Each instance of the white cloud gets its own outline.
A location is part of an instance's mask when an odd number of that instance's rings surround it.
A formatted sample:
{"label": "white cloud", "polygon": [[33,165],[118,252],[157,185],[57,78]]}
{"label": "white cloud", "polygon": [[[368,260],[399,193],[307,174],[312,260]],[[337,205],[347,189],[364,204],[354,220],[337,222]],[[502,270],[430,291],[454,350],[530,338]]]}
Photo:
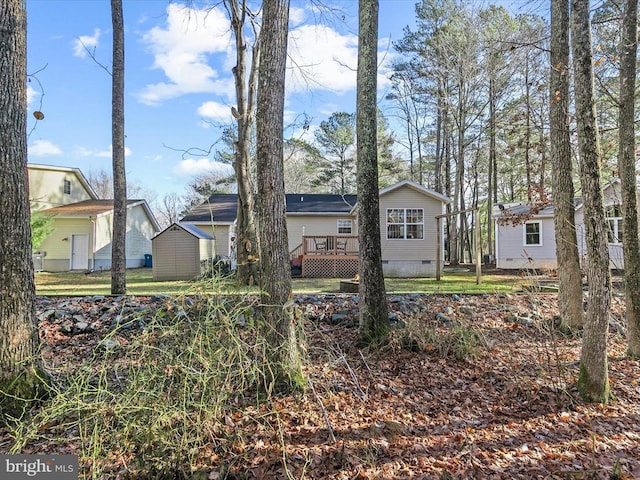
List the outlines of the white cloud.
{"label": "white cloud", "polygon": [[100,28],[95,28],[93,36],[85,35],[81,36],[74,40],[73,45],[73,55],[77,57],[84,58],[88,57],[87,49],[91,50],[95,49],[98,45],[101,32]]}
{"label": "white cloud", "polygon": [[27,102],[29,106],[30,106],[33,101],[37,98],[40,93],[30,86],[27,86]]}
{"label": "white cloud", "polygon": [[208,120],[216,121],[222,123],[228,123],[232,120],[231,109],[229,105],[222,104],[214,101],[208,101],[201,105],[197,110],[199,115],[204,118]]}
{"label": "white cloud", "polygon": [[196,159],[191,158],[181,161],[173,170],[174,174],[179,177],[191,177],[207,173],[218,173],[226,175],[231,174],[233,170],[231,166],[223,163],[204,158]]}
{"label": "white cloud", "polygon": [[355,88],[356,80],[358,37],[351,34],[343,35],[326,26],[305,25],[290,31],[289,38],[289,53],[287,87],[290,92],[297,92],[320,89],[343,93]]}
{"label": "white cloud", "polygon": [[62,152],[61,148],[50,141],[46,140],[35,140],[28,148],[28,152],[29,156],[39,157],[46,156],[56,155],[60,155]]}
{"label": "white cloud", "polygon": [[190,93],[231,93],[234,88],[230,70],[222,81],[220,73],[209,65],[210,55],[223,54],[222,63],[226,62],[226,57],[233,52],[229,23],[224,12],[220,8],[206,9],[188,8],[183,5],[170,3],[167,8],[167,20],[165,26],[152,28],[143,37],[143,41],[149,45],[149,49],[154,57],[153,68],[162,70],[169,81],[148,85],[139,95],[141,102],[152,105],[167,99]]}
{"label": "white cloud", "polygon": [[[74,152],[75,156],[80,157],[87,157],[108,158],[112,158],[113,152],[112,146],[111,144],[107,150],[98,150],[86,148],[87,147],[77,146],[74,148]],[[131,154],[131,149],[125,146],[125,157],[130,156]]]}
{"label": "white cloud", "polygon": [[292,6],[291,5],[289,15],[289,21],[290,27],[294,27],[299,25],[303,23],[306,17],[306,9]]}

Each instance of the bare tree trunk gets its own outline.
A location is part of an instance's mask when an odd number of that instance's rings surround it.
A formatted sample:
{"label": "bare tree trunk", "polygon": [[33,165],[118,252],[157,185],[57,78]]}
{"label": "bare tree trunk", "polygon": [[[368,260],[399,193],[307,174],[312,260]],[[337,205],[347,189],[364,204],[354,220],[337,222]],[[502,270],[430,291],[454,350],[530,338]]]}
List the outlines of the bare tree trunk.
{"label": "bare tree trunk", "polygon": [[263,22],[260,35],[261,49],[261,66],[258,79],[258,101],[256,117],[257,135],[257,184],[260,201],[258,208],[260,237],[268,240],[261,243],[261,272],[262,310],[268,343],[266,352],[269,365],[265,380],[268,391],[296,389],[302,386],[303,380],[297,334],[297,326],[291,300],[291,283],[286,216],[283,153],[283,122],[289,5],[289,0],[263,0]]}
{"label": "bare tree trunk", "polygon": [[230,17],[232,30],[235,36],[236,50],[236,64],[232,71],[234,76],[235,84],[237,109],[233,112],[237,122],[237,139],[233,166],[237,184],[238,202],[237,210],[236,239],[237,277],[239,283],[249,285],[254,284],[258,266],[257,261],[258,243],[256,229],[255,212],[255,202],[250,179],[250,155],[251,129],[254,121],[255,109],[256,77],[259,66],[259,39],[255,42],[252,52],[252,60],[249,72],[249,80],[247,84],[247,44],[244,31],[248,8],[245,0],[224,0]]}
{"label": "bare tree trunk", "polygon": [[574,190],[572,176],[572,160],[570,134],[569,100],[569,0],[551,0],[551,59],[550,82],[550,146],[552,161],[552,184],[554,204],[554,220],[559,282],[559,292],[558,296],[559,312],[563,328],[573,330],[582,328],[584,322],[582,278],[576,234],[575,219]]}
{"label": "bare tree trunk", "polygon": [[493,199],[492,192],[494,188],[493,179],[493,170],[496,164],[496,114],[495,81],[491,77],[489,85],[489,147],[488,170],[487,203],[487,221],[486,225],[487,235],[487,250],[488,254],[492,255],[494,251],[493,238],[493,221],[492,217],[493,209]]}
{"label": "bare tree trunk", "polygon": [[530,203],[533,197],[532,178],[532,168],[530,156],[531,140],[531,96],[530,92],[531,86],[529,80],[529,58],[527,53],[525,64],[525,104],[526,108],[525,125],[525,145],[524,149],[525,157],[526,186],[527,190],[527,198]]}
{"label": "bare tree trunk", "polygon": [[444,131],[444,118],[446,106],[446,103],[443,97],[443,90],[440,79],[438,79],[437,100],[436,134],[435,169],[435,179],[434,188],[436,192],[441,193],[443,192],[442,179],[442,171],[443,163],[442,159],[444,150],[444,145],[446,134]]}
{"label": "bare tree trunk", "polygon": [[112,84],[112,152],[114,199],[111,265],[111,294],[126,294],[126,231],[127,203],[125,162],[124,103],[124,30],[122,0],[111,0],[112,23],[113,29],[113,61]]}
{"label": "bare tree trunk", "polygon": [[20,416],[30,400],[42,397],[46,392],[46,378],[37,355],[38,347],[38,337],[35,315],[35,289],[33,276],[28,183],[27,174],[26,115],[27,102],[26,85],[26,14],[23,0],[3,0],[0,4],[0,29],[2,36],[0,43],[0,62],[2,73],[0,77],[0,199],[0,323],[0,415]]}
{"label": "bare tree trunk", "polygon": [[620,93],[619,128],[619,149],[618,162],[621,180],[623,219],[623,251],[625,272],[626,316],[628,327],[628,355],[640,358],[640,241],[639,237],[635,156],[635,97],[637,42],[637,16],[638,0],[626,0],[625,3],[620,51]]}
{"label": "bare tree trunk", "polygon": [[378,0],[359,0],[359,36],[357,86],[357,152],[358,230],[360,248],[359,265],[359,308],[359,320],[360,336],[363,342],[376,345],[384,341],[389,329],[389,322],[382,263],[380,225],[377,153],[377,62],[378,16],[379,7]]}
{"label": "bare tree trunk", "polygon": [[611,299],[610,294],[611,283],[609,269],[609,259],[606,226],[600,177],[601,158],[595,106],[589,1],[585,0],[571,0],[571,33],[575,82],[577,132],[581,161],[580,173],[583,193],[589,288],[589,301],[585,322],[579,376],[577,386],[585,401],[608,402],[610,395],[607,359],[607,338]]}

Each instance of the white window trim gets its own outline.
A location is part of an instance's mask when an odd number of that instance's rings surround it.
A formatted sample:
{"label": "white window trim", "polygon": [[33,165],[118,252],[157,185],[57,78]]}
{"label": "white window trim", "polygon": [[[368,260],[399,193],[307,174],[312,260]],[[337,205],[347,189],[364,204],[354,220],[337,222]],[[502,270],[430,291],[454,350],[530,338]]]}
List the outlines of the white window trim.
{"label": "white window trim", "polygon": [[[539,246],[543,246],[543,226],[541,221],[537,220],[535,221],[528,221],[523,224],[523,246],[528,247]],[[539,224],[539,243],[531,244],[527,243],[527,224]]]}
{"label": "white window trim", "polygon": [[[386,239],[392,241],[396,240],[401,241],[422,241],[426,238],[425,225],[425,209],[421,207],[395,207],[393,208],[387,208],[385,214],[386,212],[385,221],[385,233]],[[388,234],[389,230],[389,225],[404,225],[404,238],[389,238]],[[407,210],[420,210],[422,213],[422,223],[407,223],[406,219],[407,215],[406,214]],[[407,238],[407,225],[422,225],[422,238]],[[395,223],[389,222],[389,210],[404,210],[404,223]]]}
{"label": "white window trim", "polygon": [[[337,229],[336,231],[337,235],[352,235],[353,233],[353,220],[351,219],[337,219]],[[340,228],[347,228],[346,226],[346,222],[348,222],[350,231],[349,233],[344,233],[340,232]],[[341,222],[345,223],[341,226]]]}
{"label": "white window trim", "polygon": [[[622,241],[621,236],[619,230],[619,225],[623,219],[622,217],[606,217],[607,225],[607,229],[609,229],[609,221],[614,223],[613,231],[610,233],[619,241],[615,242],[608,242],[609,245],[618,245],[616,246],[622,245]],[[607,232],[607,238],[609,233]]]}
{"label": "white window trim", "polygon": [[[609,221],[614,223],[613,231],[610,233],[619,241],[615,242],[608,242],[609,245],[614,245],[618,246],[622,245],[622,240],[621,236],[619,232],[619,225],[623,220],[623,216],[606,216],[606,222],[607,230],[609,229]],[[615,203],[617,204],[608,205],[604,208],[613,207],[619,207],[620,214],[622,211],[622,207],[619,203]],[[607,231],[607,241],[609,236],[609,232]]]}

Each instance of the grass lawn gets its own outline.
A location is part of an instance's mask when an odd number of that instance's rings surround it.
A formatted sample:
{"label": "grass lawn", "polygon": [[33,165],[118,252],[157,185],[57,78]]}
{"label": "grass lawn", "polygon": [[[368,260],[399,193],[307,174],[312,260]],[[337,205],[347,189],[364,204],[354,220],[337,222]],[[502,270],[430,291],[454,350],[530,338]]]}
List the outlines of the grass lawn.
{"label": "grass lawn", "polygon": [[[523,283],[521,277],[510,275],[484,275],[480,284],[476,285],[475,272],[445,272],[440,281],[436,281],[435,278],[389,278],[385,280],[387,293],[457,293],[461,294],[482,293],[505,293],[519,291]],[[132,295],[142,296],[156,294],[173,295],[212,291],[226,293],[233,293],[255,291],[244,287],[239,288],[231,282],[221,281],[217,279],[204,281],[153,281],[151,269],[127,269],[127,292]],[[38,272],[35,276],[37,295],[83,296],[88,295],[108,295],[110,291],[110,271],[87,274],[80,272]],[[339,292],[340,279],[312,278],[293,278],[293,293],[319,294]]]}

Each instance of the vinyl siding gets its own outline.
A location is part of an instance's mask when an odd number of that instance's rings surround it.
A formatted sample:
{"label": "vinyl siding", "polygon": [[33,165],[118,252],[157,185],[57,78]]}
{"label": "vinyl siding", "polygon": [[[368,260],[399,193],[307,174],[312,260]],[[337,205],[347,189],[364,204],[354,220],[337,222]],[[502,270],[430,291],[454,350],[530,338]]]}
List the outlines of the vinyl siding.
{"label": "vinyl siding", "polygon": [[203,231],[211,235],[215,238],[215,255],[226,257],[230,256],[230,242],[229,233],[232,226],[230,225],[216,225],[213,227],[209,224],[207,227],[199,226]]}
{"label": "vinyl siding", "polygon": [[75,234],[89,234],[89,264],[91,268],[91,246],[92,226],[88,219],[84,218],[73,219],[71,218],[56,218],[54,222],[54,230],[42,243],[38,251],[45,254],[43,268],[46,271],[66,271],[70,269],[71,246],[71,236]]}
{"label": "vinyl siding", "polygon": [[[112,212],[98,216],[95,220],[95,239],[93,238],[94,230],[92,221],[87,217],[65,218],[55,217],[54,222],[54,231],[40,246],[39,251],[45,252],[44,271],[64,271],[69,269],[71,250],[70,241],[62,241],[63,238],[71,239],[71,234],[89,234],[89,240],[89,268],[96,270],[111,268]],[[126,248],[127,268],[136,268],[144,265],[144,255],[152,252],[151,239],[155,233],[153,225],[141,204],[128,210],[127,219]]]}
{"label": "vinyl siding", "polygon": [[230,256],[229,243],[229,231],[232,225],[222,224],[215,224],[213,225],[209,222],[200,224],[198,223],[186,222],[191,223],[203,232],[213,236],[215,240],[213,243],[214,252],[213,256],[219,255],[225,257]]}
{"label": "vinyl siding", "polygon": [[524,245],[524,223],[514,226],[509,224],[498,226],[496,230],[496,240],[499,254],[496,260],[496,268],[515,269],[532,269],[557,268],[556,254],[555,231],[552,217],[532,218],[530,222],[540,222],[542,245]]}
{"label": "vinyl siding", "polygon": [[334,215],[319,215],[288,215],[286,220],[287,225],[289,248],[289,253],[302,244],[302,236],[327,235],[338,235],[337,223],[338,219],[348,219],[352,220],[352,231],[351,235],[357,235],[357,221],[355,217],[346,214]]}
{"label": "vinyl siding", "polygon": [[[92,199],[92,196],[87,192],[75,173],[66,171],[44,170],[28,167],[29,187],[29,195],[33,210],[40,210]],[[71,185],[71,190],[70,194],[64,194],[63,189],[65,179],[69,181]]]}
{"label": "vinyl siding", "polygon": [[215,254],[214,249],[214,241],[210,239],[199,239],[199,261],[205,261],[209,260],[213,258]]}
{"label": "vinyl siding", "polygon": [[[437,240],[436,223],[435,216],[443,214],[443,204],[440,200],[431,198],[406,186],[387,193],[380,197],[380,220],[382,251],[383,261],[413,261],[417,262],[430,261],[435,265]],[[424,209],[424,239],[387,239],[387,211],[391,208],[397,208]]]}

